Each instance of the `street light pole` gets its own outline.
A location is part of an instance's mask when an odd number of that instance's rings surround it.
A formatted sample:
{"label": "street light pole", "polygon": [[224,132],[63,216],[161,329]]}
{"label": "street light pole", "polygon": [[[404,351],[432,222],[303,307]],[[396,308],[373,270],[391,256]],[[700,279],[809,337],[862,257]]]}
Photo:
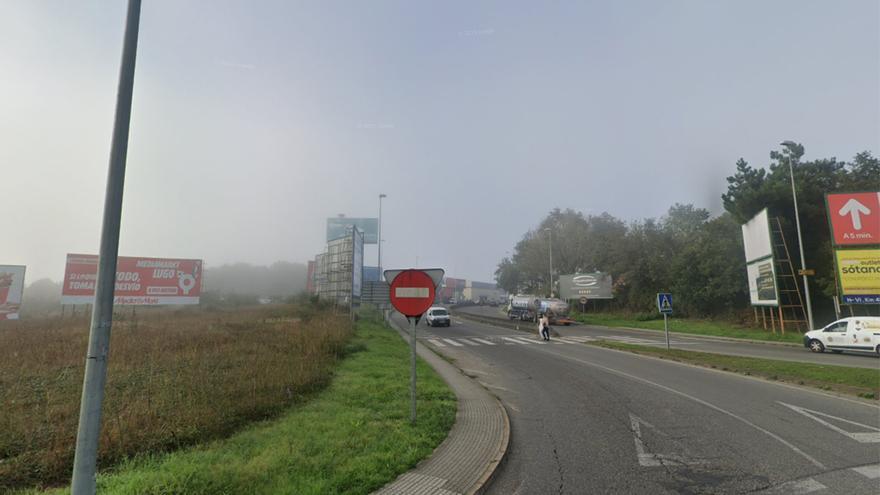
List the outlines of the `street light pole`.
{"label": "street light pole", "polygon": [[552,229],[548,228],[543,229],[548,232],[549,236],[549,270],[550,296],[552,299],[553,295],[553,274],[552,251]]}
{"label": "street light pole", "polygon": [[797,200],[793,168],[794,161],[796,160],[795,150],[796,144],[792,141],[785,141],[779,144],[787,148],[789,153],[788,160],[790,171],[790,176],[798,240],[801,263],[804,289],[805,293],[807,314],[809,330],[813,330],[814,328],[808,279],[806,272],[806,267],[802,235]]}
{"label": "street light pole", "polygon": [[377,241],[378,245],[378,266],[380,277],[381,279],[382,269],[382,261],[381,257],[382,237],[381,233],[382,215],[382,199],[388,196],[382,192],[379,196],[379,206],[378,229],[378,237]]}
{"label": "street light pole", "polygon": [[124,34],[112,140],[110,154],[100,243],[99,262],[91,321],[72,476],[71,491],[73,495],[93,495],[96,491],[96,468],[101,426],[102,405],[106,378],[113,310],[122,204],[131,112],[141,0],[129,0]]}

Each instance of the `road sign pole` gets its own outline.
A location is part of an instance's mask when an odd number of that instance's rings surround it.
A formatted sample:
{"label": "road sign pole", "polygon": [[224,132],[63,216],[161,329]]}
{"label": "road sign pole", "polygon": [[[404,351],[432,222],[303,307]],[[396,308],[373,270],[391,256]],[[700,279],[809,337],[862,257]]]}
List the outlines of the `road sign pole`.
{"label": "road sign pole", "polygon": [[73,495],[90,495],[96,492],[96,464],[101,422],[101,411],[104,392],[112,319],[124,181],[129,131],[141,0],[129,0],[126,23],[118,89],[101,235],[99,263],[82,394],[71,489]]}
{"label": "road sign pole", "polygon": [[416,351],[416,327],[417,319],[414,317],[410,317],[411,341],[411,377],[410,384],[411,406],[411,423],[415,425],[416,419],[416,360],[417,356]]}
{"label": "road sign pole", "polygon": [[665,334],[666,344],[667,350],[670,350],[669,329],[668,331],[668,315],[665,313],[663,314],[664,318],[664,324]]}

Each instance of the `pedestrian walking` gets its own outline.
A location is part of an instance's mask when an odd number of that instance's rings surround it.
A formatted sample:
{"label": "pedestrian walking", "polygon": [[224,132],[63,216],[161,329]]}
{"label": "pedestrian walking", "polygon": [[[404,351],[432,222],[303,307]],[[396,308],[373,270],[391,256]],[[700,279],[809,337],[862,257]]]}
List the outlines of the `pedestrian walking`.
{"label": "pedestrian walking", "polygon": [[540,318],[539,327],[543,340],[548,341],[550,340],[550,321],[548,316],[545,312]]}

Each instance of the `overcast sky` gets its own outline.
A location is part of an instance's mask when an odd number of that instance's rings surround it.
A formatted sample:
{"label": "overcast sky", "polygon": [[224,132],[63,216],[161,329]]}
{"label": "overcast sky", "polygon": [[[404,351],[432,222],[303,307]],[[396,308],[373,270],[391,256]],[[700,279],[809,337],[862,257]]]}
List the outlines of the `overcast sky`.
{"label": "overcast sky", "polygon": [[[451,275],[489,281],[500,258],[554,206],[630,219],[660,216],[674,202],[691,202],[719,214],[720,196],[739,156],[759,166],[782,139],[804,143],[807,159],[834,156],[847,160],[862,149],[878,154],[880,130],[880,1],[731,1],[427,2],[146,0],[142,10],[120,253],[124,255],[203,258],[208,267],[230,262],[307,261],[323,248],[326,216],[376,216],[378,194],[384,192],[384,266],[441,266]],[[28,264],[28,280],[62,277],[66,252],[97,253],[125,11],[125,1],[0,0],[0,181],[4,206],[0,264]],[[375,265],[375,248],[369,249],[366,262]]]}

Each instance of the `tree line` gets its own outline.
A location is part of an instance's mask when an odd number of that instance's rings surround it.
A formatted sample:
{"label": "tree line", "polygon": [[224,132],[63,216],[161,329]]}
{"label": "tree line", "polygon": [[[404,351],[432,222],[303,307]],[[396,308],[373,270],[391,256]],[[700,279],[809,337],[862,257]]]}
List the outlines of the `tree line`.
{"label": "tree line", "polygon": [[721,198],[725,212],[713,218],[708,210],[689,204],[675,204],[661,217],[627,222],[609,214],[589,215],[570,209],[554,209],[535,228],[528,231],[516,245],[511,255],[501,260],[495,272],[497,284],[511,293],[550,294],[549,237],[552,233],[553,265],[555,274],[580,273],[599,271],[610,273],[614,281],[614,301],[606,306],[623,311],[644,312],[653,310],[656,292],[669,291],[675,295],[676,313],[688,316],[712,317],[741,315],[749,306],[748,289],[740,226],[766,207],[771,217],[779,217],[796,271],[799,267],[788,161],[793,164],[807,267],[817,271],[811,279],[812,300],[817,317],[833,317],[832,297],[836,292],[831,238],[825,208],[824,194],[839,192],[874,191],[880,189],[880,161],[869,152],[858,153],[851,161],[840,161],[832,157],[803,162],[804,146],[799,144],[780,151],[771,151],[767,167],[753,167],[741,158],[736,163],[735,173],[727,178],[728,188]]}

